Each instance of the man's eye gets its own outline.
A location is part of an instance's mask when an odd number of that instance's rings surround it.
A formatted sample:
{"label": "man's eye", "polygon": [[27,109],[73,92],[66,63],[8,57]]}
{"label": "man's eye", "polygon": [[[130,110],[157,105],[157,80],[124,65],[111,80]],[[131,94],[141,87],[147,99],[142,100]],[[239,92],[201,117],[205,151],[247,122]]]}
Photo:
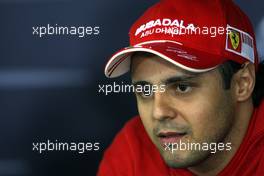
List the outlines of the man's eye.
{"label": "man's eye", "polygon": [[176,91],[180,93],[187,93],[191,91],[192,89],[193,88],[189,85],[185,84],[178,84],[176,88]]}

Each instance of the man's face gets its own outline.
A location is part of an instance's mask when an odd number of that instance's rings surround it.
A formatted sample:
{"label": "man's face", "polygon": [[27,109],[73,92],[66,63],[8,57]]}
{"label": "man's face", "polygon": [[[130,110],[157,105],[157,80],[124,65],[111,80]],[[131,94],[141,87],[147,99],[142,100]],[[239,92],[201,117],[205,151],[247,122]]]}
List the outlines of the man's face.
{"label": "man's face", "polygon": [[165,150],[167,143],[201,143],[211,143],[224,142],[232,127],[234,115],[235,104],[232,97],[232,91],[223,89],[222,80],[220,73],[217,69],[204,73],[196,74],[184,71],[170,63],[156,56],[150,57],[139,56],[132,59],[132,82],[136,85],[166,85],[165,92],[157,91],[148,96],[141,92],[136,93],[138,109],[143,124],[150,138],[159,150],[162,157],[169,166],[176,168],[183,168],[193,166],[205,160],[212,155],[210,150],[205,151],[199,150],[178,150],[173,152],[170,150]]}

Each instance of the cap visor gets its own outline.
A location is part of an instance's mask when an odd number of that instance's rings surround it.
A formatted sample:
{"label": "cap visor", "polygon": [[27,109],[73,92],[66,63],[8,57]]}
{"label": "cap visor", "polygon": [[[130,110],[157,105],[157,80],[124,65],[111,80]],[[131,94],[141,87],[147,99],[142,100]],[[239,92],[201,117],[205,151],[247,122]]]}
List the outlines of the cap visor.
{"label": "cap visor", "polygon": [[125,48],[119,51],[112,56],[107,63],[105,67],[105,75],[110,78],[117,77],[129,71],[130,67],[131,59],[131,55],[136,52],[144,52],[151,53],[158,56],[163,59],[187,71],[200,73],[201,72],[205,72],[214,69],[218,65],[225,61],[221,56],[193,49],[188,48],[176,43],[170,42],[158,42],[156,43],[152,43],[134,46],[135,47]]}

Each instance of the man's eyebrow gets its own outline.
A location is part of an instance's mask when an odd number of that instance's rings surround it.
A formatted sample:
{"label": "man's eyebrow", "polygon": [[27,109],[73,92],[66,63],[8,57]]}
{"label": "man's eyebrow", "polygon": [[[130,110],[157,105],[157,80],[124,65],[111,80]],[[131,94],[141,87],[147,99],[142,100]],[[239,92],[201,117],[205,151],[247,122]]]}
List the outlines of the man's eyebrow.
{"label": "man's eyebrow", "polygon": [[171,77],[167,79],[166,79],[163,81],[161,82],[164,83],[166,85],[173,83],[178,82],[186,81],[198,78],[198,75],[184,75],[180,76],[177,76]]}
{"label": "man's eyebrow", "polygon": [[[174,76],[169,78],[162,81],[161,82],[161,83],[166,85],[171,84],[177,82],[187,81],[190,80],[198,78],[200,76],[198,76],[199,74],[195,75],[188,75]],[[139,85],[143,85],[141,86],[147,85],[151,85],[153,84],[147,81],[139,80],[141,81],[138,81],[132,82],[132,85],[136,86]]]}

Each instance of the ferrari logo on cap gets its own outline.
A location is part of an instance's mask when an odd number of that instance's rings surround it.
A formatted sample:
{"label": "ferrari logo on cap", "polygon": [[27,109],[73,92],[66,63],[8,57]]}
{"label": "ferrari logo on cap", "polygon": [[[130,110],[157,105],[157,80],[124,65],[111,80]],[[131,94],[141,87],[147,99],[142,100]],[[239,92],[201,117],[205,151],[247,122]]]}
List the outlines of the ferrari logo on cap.
{"label": "ferrari logo on cap", "polygon": [[229,36],[231,43],[231,44],[234,50],[236,50],[238,47],[240,43],[240,36],[239,32],[238,32],[234,30],[233,30],[231,31],[230,32]]}

